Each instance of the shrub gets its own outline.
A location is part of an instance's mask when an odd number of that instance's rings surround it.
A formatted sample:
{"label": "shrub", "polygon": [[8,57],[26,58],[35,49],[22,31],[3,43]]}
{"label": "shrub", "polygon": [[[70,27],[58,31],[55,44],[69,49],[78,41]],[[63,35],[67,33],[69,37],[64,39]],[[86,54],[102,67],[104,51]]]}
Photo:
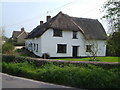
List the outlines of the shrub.
{"label": "shrub", "polygon": [[9,54],[13,52],[14,48],[13,44],[11,43],[6,42],[6,43],[3,44],[2,49],[2,53],[6,53]]}
{"label": "shrub", "polygon": [[[68,66],[72,64],[76,66],[83,67],[88,67],[89,63],[75,62],[71,61],[73,62],[60,61],[56,60],[56,62],[54,59],[54,61],[42,59],[38,60],[37,58],[26,57],[22,56],[8,55],[3,54],[2,57],[2,61],[9,62],[21,62],[26,61],[33,62],[36,66],[40,66],[48,63],[53,63],[53,64],[61,67]],[[105,69],[116,68],[120,68],[120,64],[119,63],[115,64],[100,63],[95,64],[97,63],[90,63],[92,64],[96,66],[97,66],[101,67]]]}
{"label": "shrub", "polygon": [[51,56],[47,53],[44,53],[42,56],[42,58],[47,59],[51,58],[49,57]]}
{"label": "shrub", "polygon": [[32,63],[27,62],[15,63],[9,63],[3,62],[3,72],[5,72],[14,75],[21,76],[29,78],[32,78],[37,80],[41,80],[47,82],[55,83],[60,84],[71,86],[79,88],[120,88],[119,83],[120,85],[120,80],[119,76],[120,74],[118,70],[117,72],[115,68],[114,70],[112,69],[108,70],[92,65],[88,65],[88,67],[80,67],[72,65],[62,67],[51,64],[46,64],[39,67],[37,67]]}
{"label": "shrub", "polygon": [[29,57],[37,57],[34,53],[30,52],[26,49],[25,48],[24,46],[23,48],[15,50],[17,51],[15,52],[20,54],[20,56]]}
{"label": "shrub", "polygon": [[15,58],[15,56],[13,55],[2,55],[2,61],[9,62],[14,62]]}
{"label": "shrub", "polygon": [[13,42],[13,45],[16,46],[25,46],[25,43],[21,43]]}

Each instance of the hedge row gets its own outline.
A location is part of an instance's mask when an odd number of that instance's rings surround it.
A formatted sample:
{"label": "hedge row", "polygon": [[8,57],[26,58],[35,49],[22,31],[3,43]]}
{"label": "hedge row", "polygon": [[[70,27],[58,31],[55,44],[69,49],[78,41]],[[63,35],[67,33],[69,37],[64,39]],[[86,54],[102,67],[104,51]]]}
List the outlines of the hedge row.
{"label": "hedge row", "polygon": [[25,46],[25,43],[21,43],[13,42],[13,45],[16,46]]}
{"label": "hedge row", "polygon": [[2,61],[9,62],[25,62],[23,61],[33,62],[36,66],[40,66],[48,63],[53,63],[55,65],[60,65],[60,66],[64,65],[62,66],[67,65],[73,64],[79,66],[88,66],[88,64],[93,64],[91,65],[99,66],[105,68],[115,68],[113,67],[117,68],[115,67],[120,68],[120,63],[106,63],[102,62],[104,63],[89,61],[89,62],[75,61],[69,61],[57,60],[43,59],[38,58],[24,57],[20,56],[8,55],[2,55]]}
{"label": "hedge row", "polygon": [[82,89],[83,88],[120,88],[120,80],[119,75],[120,75],[119,71],[116,70],[116,68],[111,69],[107,70],[93,65],[88,65],[88,67],[79,67],[74,65],[66,66],[63,67],[51,64],[46,64],[39,67],[35,67],[37,66],[32,63],[26,62],[15,63],[9,62],[10,63],[3,62],[2,65],[4,74],[5,73],[7,73],[13,75],[29,78],[46,82],[48,82],[52,83],[65,85],[74,87]]}

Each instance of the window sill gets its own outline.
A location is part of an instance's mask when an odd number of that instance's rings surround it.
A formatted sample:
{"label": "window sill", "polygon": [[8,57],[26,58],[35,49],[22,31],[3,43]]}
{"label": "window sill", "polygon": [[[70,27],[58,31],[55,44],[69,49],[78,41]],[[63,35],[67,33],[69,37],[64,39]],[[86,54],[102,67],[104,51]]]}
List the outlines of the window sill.
{"label": "window sill", "polygon": [[56,52],[62,54],[66,54],[66,51],[65,53],[61,52]]}
{"label": "window sill", "polygon": [[74,39],[79,39],[77,38],[71,38]]}
{"label": "window sill", "polygon": [[55,37],[63,37],[61,36],[52,36]]}

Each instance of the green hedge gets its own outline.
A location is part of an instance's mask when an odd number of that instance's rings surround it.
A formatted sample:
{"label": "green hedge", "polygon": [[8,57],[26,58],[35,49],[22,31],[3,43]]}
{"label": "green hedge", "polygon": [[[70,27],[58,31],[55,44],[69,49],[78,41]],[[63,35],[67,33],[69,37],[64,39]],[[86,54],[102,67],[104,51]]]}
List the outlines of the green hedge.
{"label": "green hedge", "polygon": [[37,80],[53,83],[65,85],[74,87],[79,88],[112,88],[120,88],[120,77],[119,79],[120,72],[115,68],[107,70],[93,65],[89,65],[86,67],[81,67],[73,65],[65,66],[58,66],[51,64],[45,64],[38,67],[36,67],[36,65],[32,63],[30,63],[26,61],[27,62],[12,63],[14,62],[3,62],[2,67],[4,73],[7,73],[13,75],[25,77],[30,78]]}
{"label": "green hedge", "polygon": [[13,42],[13,45],[16,46],[25,46],[25,43],[21,43]]}
{"label": "green hedge", "polygon": [[33,58],[20,56],[10,55],[4,55],[6,54],[2,55],[2,61],[9,62],[21,62],[25,61],[32,62],[37,66],[39,66],[49,63],[53,63],[54,65],[63,66],[68,66],[72,64],[76,65],[77,66],[85,66],[85,67],[89,65],[87,64],[93,64],[93,65],[105,68],[109,69],[110,68],[115,68],[113,67],[117,68],[115,67],[120,68],[120,64],[118,63],[114,64],[100,63],[89,63],[77,62],[73,62],[67,61],[69,62],[63,61],[55,60],[43,59],[38,60],[40,59],[38,58]]}

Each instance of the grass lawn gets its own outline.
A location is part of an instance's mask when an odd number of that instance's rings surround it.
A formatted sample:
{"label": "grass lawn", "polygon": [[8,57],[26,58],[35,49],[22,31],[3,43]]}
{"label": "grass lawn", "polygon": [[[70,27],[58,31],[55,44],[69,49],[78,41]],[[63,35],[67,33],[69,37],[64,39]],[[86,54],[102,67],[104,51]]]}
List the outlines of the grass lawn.
{"label": "grass lawn", "polygon": [[[99,60],[101,60],[98,62],[120,62],[120,57],[95,57]],[[91,59],[89,58],[59,58],[61,59],[56,59],[54,60],[59,60],[72,61],[89,61]]]}

